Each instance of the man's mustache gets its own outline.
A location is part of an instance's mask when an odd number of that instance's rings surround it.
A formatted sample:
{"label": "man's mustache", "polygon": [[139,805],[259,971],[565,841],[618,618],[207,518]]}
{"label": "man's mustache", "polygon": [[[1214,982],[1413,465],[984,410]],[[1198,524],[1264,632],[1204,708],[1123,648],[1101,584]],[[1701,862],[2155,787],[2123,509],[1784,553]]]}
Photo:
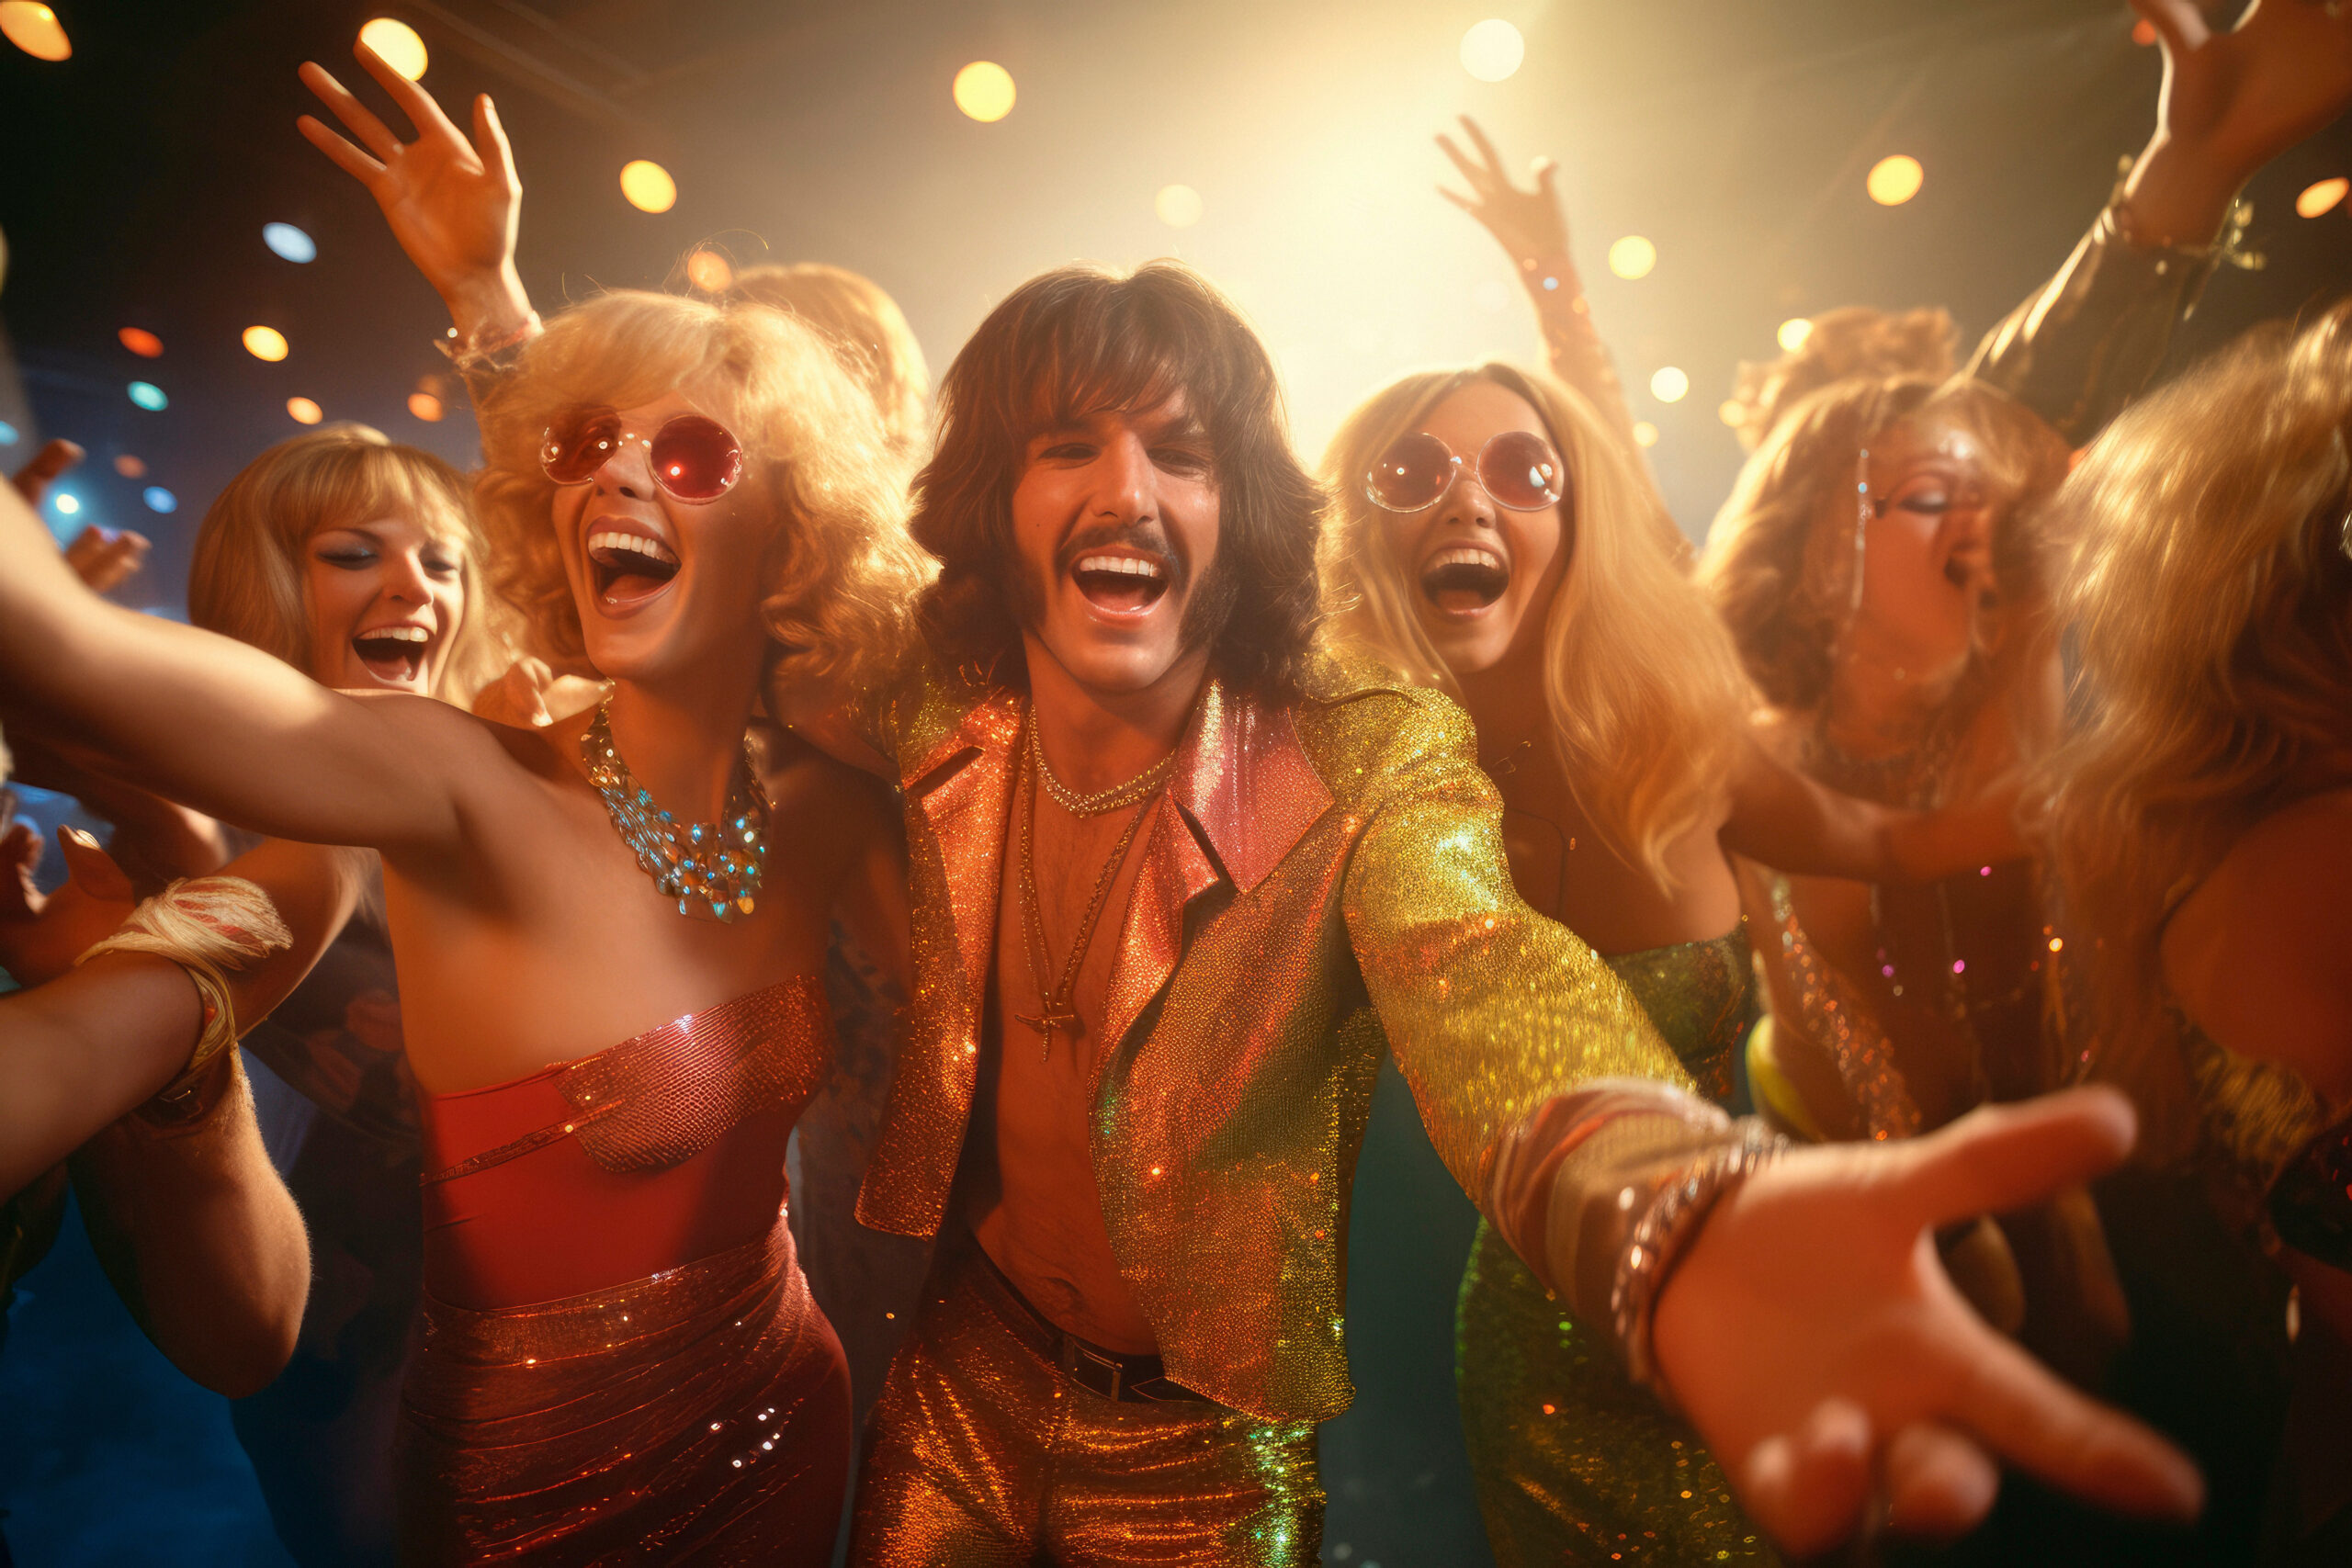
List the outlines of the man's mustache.
{"label": "man's mustache", "polygon": [[1186,586],[1189,574],[1186,564],[1171,545],[1164,530],[1155,523],[1131,522],[1096,525],[1073,533],[1056,556],[1057,574],[1066,576],[1084,555],[1117,546],[1145,553],[1159,562],[1166,575],[1168,593],[1181,595]]}

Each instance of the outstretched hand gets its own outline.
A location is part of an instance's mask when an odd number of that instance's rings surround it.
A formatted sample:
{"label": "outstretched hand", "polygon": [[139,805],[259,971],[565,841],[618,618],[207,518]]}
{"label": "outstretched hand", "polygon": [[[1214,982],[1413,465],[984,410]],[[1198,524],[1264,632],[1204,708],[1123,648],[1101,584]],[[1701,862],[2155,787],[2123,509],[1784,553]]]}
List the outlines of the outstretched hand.
{"label": "outstretched hand", "polygon": [[418,132],[416,141],[405,142],[322,66],[306,62],[300,70],[302,81],[335,115],[358,145],[309,114],[297,120],[302,135],[366,187],[382,210],[398,243],[451,309],[462,332],[516,323],[500,321],[524,295],[514,265],[521,188],[507,138],[490,96],[478,95],[473,106],[473,135],[469,141],[426,91],[402,76],[364,42],[354,45],[355,59],[387,92]]}
{"label": "outstretched hand", "polygon": [[[1831,1145],[1795,1151],[1730,1192],[1709,1218],[1657,1303],[1653,1343],[1660,1371],[1728,1474],[1751,1517],[1793,1554],[1815,1553],[1879,1522],[1907,1533],[1954,1535],[1979,1522],[1992,1503],[2001,1461],[2104,1506],[2137,1515],[2188,1519],[2201,1505],[2202,1484],[2190,1462],[2143,1426],[2076,1393],[1975,1315],[1939,1264],[1933,1230],[1952,1221],[2018,1209],[2116,1167],[2129,1151],[2135,1127],[2129,1102],[2109,1089],[2086,1089],[1975,1111],[1935,1134],[1901,1143]],[[1866,1518],[1875,1495],[1884,1514]]]}
{"label": "outstretched hand", "polygon": [[1441,185],[1439,194],[1480,221],[1518,264],[1567,254],[1567,227],[1555,183],[1557,166],[1548,158],[1536,158],[1531,167],[1532,187],[1522,189],[1513,182],[1495,147],[1474,119],[1464,115],[1459,122],[1479,156],[1472,159],[1444,132],[1435,139],[1469,189],[1468,196]]}
{"label": "outstretched hand", "polygon": [[73,828],[60,827],[57,836],[69,870],[69,882],[46,897],[36,890],[34,878],[43,846],[31,824],[16,821],[0,835],[0,965],[23,986],[35,986],[64,973],[93,944],[114,932],[137,906],[130,882],[94,838]]}

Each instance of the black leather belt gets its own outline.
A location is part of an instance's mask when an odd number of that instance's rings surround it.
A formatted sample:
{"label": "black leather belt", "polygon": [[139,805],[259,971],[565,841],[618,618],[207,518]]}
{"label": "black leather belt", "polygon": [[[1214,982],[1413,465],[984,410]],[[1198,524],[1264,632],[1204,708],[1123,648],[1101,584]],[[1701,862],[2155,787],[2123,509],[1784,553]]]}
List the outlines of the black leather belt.
{"label": "black leather belt", "polygon": [[1166,1377],[1162,1358],[1156,1354],[1126,1354],[1102,1348],[1060,1328],[1031,1303],[981,1247],[974,1247],[979,1270],[1007,1310],[1001,1314],[1017,1337],[1079,1386],[1116,1402],[1207,1402],[1204,1396]]}

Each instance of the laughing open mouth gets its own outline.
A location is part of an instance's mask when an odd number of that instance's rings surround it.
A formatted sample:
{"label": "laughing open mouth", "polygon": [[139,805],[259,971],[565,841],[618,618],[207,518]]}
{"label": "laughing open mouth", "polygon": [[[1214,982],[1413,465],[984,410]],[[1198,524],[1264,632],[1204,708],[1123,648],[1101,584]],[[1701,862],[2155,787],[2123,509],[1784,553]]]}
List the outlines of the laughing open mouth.
{"label": "laughing open mouth", "polygon": [[1082,555],[1071,568],[1071,579],[1080,592],[1095,607],[1114,613],[1134,614],[1148,610],[1164,595],[1170,584],[1170,571],[1162,562],[1132,556],[1100,554]]}
{"label": "laughing open mouth", "polygon": [[423,666],[433,640],[433,634],[422,626],[396,626],[373,628],[355,636],[351,640],[352,649],[372,675],[389,684],[416,685],[421,680]]}
{"label": "laughing open mouth", "polygon": [[1452,547],[1438,553],[1427,565],[1420,579],[1421,591],[1430,603],[1442,611],[1459,614],[1481,610],[1494,604],[1509,586],[1511,572],[1497,553],[1480,547]]}
{"label": "laughing open mouth", "polygon": [[606,529],[589,536],[586,555],[594,575],[596,595],[604,604],[627,604],[641,602],[662,591],[677,574],[680,565],[677,555],[661,542],[646,535]]}

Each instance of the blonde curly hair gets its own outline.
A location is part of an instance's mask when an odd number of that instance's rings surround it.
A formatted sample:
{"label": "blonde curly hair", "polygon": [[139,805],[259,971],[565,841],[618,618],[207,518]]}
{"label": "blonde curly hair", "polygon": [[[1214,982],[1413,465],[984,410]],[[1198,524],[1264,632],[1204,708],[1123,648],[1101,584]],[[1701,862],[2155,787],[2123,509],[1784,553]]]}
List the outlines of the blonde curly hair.
{"label": "blonde curly hair", "polygon": [[679,390],[742,442],[747,477],[763,481],[775,503],[778,548],[772,552],[762,618],[778,647],[767,677],[771,690],[808,682],[853,686],[888,668],[905,645],[905,609],[926,577],[924,559],[905,534],[901,470],[880,434],[871,397],[848,374],[823,335],[789,313],[747,300],[713,301],[617,289],[565,310],[523,350],[518,366],[480,412],[487,466],[475,481],[478,510],[492,542],[491,575],[526,620],[534,650],[561,672],[594,676],[550,518],[556,487],[540,468],[540,444],[549,423],[583,406],[636,407]]}
{"label": "blonde curly hair", "polygon": [[2157,1142],[2177,1144],[2187,1100],[2163,1014],[2159,945],[2167,918],[2250,827],[2312,787],[2313,764],[2352,747],[2352,300],[2292,334],[2282,323],[2259,330],[2125,412],[2096,444],[2063,491],[2053,521],[2059,602],[2076,625],[2088,717],[2047,767],[2045,829],[2074,913],[2097,938],[2090,964],[2102,1071],[2134,1089]]}
{"label": "blonde curly hair", "polygon": [[1799,401],[1821,388],[1848,378],[1921,377],[1939,382],[1954,370],[1958,331],[1947,310],[1924,307],[1898,313],[1860,306],[1834,309],[1813,318],[1802,344],[1771,361],[1740,363],[1731,400],[1732,424],[1744,447],[1754,451]]}
{"label": "blonde curly hair", "polygon": [[1387,447],[1462,388],[1484,379],[1520,396],[1533,408],[1566,464],[1570,491],[1561,502],[1569,567],[1544,612],[1544,684],[1554,745],[1577,798],[1622,857],[1672,892],[1667,849],[1721,807],[1752,699],[1730,641],[1679,565],[1688,546],[1641,482],[1621,446],[1584,398],[1549,376],[1497,362],[1462,369],[1409,374],[1374,393],[1350,414],[1328,449],[1321,476],[1331,497],[1320,546],[1329,638],[1459,698],[1460,687],[1412,608],[1417,589],[1395,549],[1393,517],[1365,495],[1364,477]]}

